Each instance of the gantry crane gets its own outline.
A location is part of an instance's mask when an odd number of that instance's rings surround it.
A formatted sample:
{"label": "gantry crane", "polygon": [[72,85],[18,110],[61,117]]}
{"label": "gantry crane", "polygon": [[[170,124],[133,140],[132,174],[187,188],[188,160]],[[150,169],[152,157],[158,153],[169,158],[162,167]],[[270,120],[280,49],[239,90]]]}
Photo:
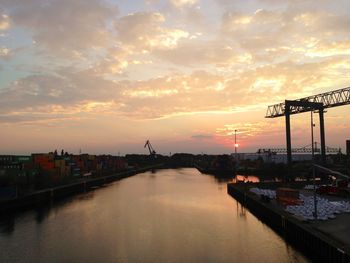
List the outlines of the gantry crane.
{"label": "gantry crane", "polygon": [[325,130],[324,125],[324,115],[325,109],[350,104],[350,87],[332,91],[294,100],[285,100],[285,102],[269,106],[265,118],[274,118],[278,117],[285,116],[286,130],[286,134],[287,156],[288,165],[290,168],[292,161],[291,132],[290,125],[290,115],[305,112],[312,111],[318,111],[319,115],[321,148],[321,159],[323,164],[325,164],[326,160]]}
{"label": "gantry crane", "polygon": [[[282,154],[287,153],[287,149],[285,148],[259,148],[257,152],[258,154],[265,153],[277,154],[280,153]],[[292,148],[291,151],[293,153],[312,153],[312,148],[308,145],[303,147],[297,148]],[[341,153],[341,148],[335,148],[326,146],[325,149],[327,154],[328,153]],[[321,152],[319,148],[317,148],[316,142],[315,145],[314,151],[315,153],[319,153]]]}
{"label": "gantry crane", "polygon": [[147,140],[144,146],[145,149],[147,146],[151,157],[156,158],[156,152],[153,148],[149,140]]}

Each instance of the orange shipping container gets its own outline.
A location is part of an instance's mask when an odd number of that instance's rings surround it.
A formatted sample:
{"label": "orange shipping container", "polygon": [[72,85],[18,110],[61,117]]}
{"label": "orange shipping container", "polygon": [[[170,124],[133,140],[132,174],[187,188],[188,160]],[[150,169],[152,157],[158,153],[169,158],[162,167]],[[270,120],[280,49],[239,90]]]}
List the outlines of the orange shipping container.
{"label": "orange shipping container", "polygon": [[301,202],[301,200],[299,198],[299,191],[295,189],[287,188],[279,188],[277,189],[276,190],[276,198],[278,203],[285,205],[289,205],[300,204]]}
{"label": "orange shipping container", "polygon": [[42,163],[41,166],[43,169],[48,170],[54,169],[55,167],[53,162],[49,162],[45,163]]}

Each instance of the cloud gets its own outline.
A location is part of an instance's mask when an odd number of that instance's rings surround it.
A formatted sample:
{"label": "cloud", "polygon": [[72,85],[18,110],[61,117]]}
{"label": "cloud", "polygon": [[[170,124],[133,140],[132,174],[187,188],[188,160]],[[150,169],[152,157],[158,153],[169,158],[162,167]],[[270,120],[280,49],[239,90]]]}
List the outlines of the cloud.
{"label": "cloud", "polygon": [[198,3],[198,0],[170,0],[170,3],[174,6],[178,8],[189,7],[194,5]]}
{"label": "cloud", "polygon": [[[88,112],[96,108],[101,108],[113,102],[114,106],[119,102],[113,101],[113,98],[118,98],[119,87],[115,83],[101,79],[85,72],[70,73],[62,71],[60,75],[32,75],[13,82],[7,88],[0,90],[0,104],[2,105],[0,113],[5,114],[10,114],[17,113],[25,115],[31,113],[35,114],[40,113],[46,113],[51,114],[62,113],[69,114],[71,113]],[[97,88],[102,86],[104,88]]]}
{"label": "cloud", "polygon": [[0,123],[5,124],[11,124],[9,125],[20,124],[26,126],[39,126],[53,127],[62,126],[66,125],[66,122],[69,121],[77,122],[83,119],[82,117],[78,117],[72,116],[65,114],[59,115],[55,115],[35,114],[30,113],[27,115],[0,115]]}
{"label": "cloud", "polygon": [[128,45],[139,51],[148,51],[154,49],[167,49],[176,47],[178,43],[181,39],[189,37],[189,33],[183,30],[176,28],[168,28],[161,25],[165,22],[165,17],[161,13],[153,12],[138,12],[123,17],[114,23],[117,30],[119,39],[123,44]]}
{"label": "cloud", "polygon": [[117,46],[106,49],[106,53],[102,59],[98,61],[88,69],[89,73],[97,76],[106,77],[114,75],[114,76],[123,74],[130,64],[143,63],[140,61],[136,62],[130,58],[132,56],[133,52],[129,49],[120,46]]}
{"label": "cloud", "polygon": [[236,141],[240,147],[249,148],[255,145],[260,145],[260,147],[266,147],[266,142],[271,146],[279,146],[283,145],[284,141],[285,135],[283,127],[284,120],[282,119],[269,119],[264,121],[254,122],[239,122],[232,124],[226,124],[222,127],[216,128],[216,140],[224,145],[234,145],[235,139],[235,132],[236,134]]}
{"label": "cloud", "polygon": [[324,52],[323,47],[332,43],[333,47],[333,54],[338,52],[334,49],[349,40],[349,32],[345,30],[350,24],[350,19],[348,15],[344,14],[335,14],[324,10],[312,9],[310,6],[308,10],[290,6],[285,9],[277,10],[258,9],[253,13],[238,12],[238,10],[225,12],[222,18],[221,33],[221,37],[227,41],[233,41],[239,44],[243,50],[251,54],[255,62],[268,61],[270,62],[279,60],[292,58],[295,60],[305,59],[305,55],[309,54],[309,49],[319,53]]}
{"label": "cloud", "polygon": [[166,61],[179,65],[189,67],[196,67],[199,65],[210,65],[222,67],[226,67],[233,63],[238,63],[242,62],[242,54],[238,50],[233,48],[229,45],[227,43],[223,43],[219,41],[211,41],[191,40],[179,44],[177,48],[169,50],[158,50],[154,52],[154,55]]}
{"label": "cloud", "polygon": [[276,9],[258,9],[253,12],[243,12],[238,9],[225,11],[222,17],[221,27],[217,34],[204,28],[204,32],[198,34],[192,34],[189,38],[185,38],[172,48],[166,49],[155,49],[151,54],[163,61],[170,62],[177,66],[194,67],[201,66],[202,69],[210,67],[240,68],[242,70],[258,68],[262,65],[292,61],[299,64],[308,63],[316,57],[318,63],[321,58],[342,55],[349,56],[348,40],[350,36],[346,29],[350,22],[349,16],[345,14],[335,14],[330,11],[316,9],[312,6],[303,9],[299,6],[288,5],[284,8]]}
{"label": "cloud", "polygon": [[[316,90],[323,90],[333,86],[340,86],[345,83],[347,76],[339,78],[339,72],[344,71],[349,64],[345,59],[334,58],[321,62],[298,64],[291,61],[273,65],[267,65],[257,69],[247,70],[241,73],[236,73],[222,75],[210,73],[205,71],[198,71],[188,75],[177,75],[153,79],[130,84],[129,89],[123,92],[125,104],[124,111],[131,116],[154,118],[194,112],[201,112],[218,111],[229,112],[249,110],[253,108],[264,108],[268,105],[282,101],[287,98],[294,99],[311,94]],[[338,64],[340,68],[334,67]]]}
{"label": "cloud", "polygon": [[81,53],[91,49],[104,47],[108,44],[110,36],[107,23],[117,15],[117,8],[106,3],[107,2],[96,0],[77,0],[73,1],[67,0],[55,0],[49,1],[39,0],[33,1],[4,1],[4,5],[10,10],[10,15],[13,20],[15,26],[19,26],[27,29],[31,32],[33,40],[40,46],[44,47],[46,51],[52,54],[58,54],[78,57]]}
{"label": "cloud", "polygon": [[198,140],[204,140],[213,139],[213,135],[209,134],[194,134],[196,135],[192,135],[191,138]]}
{"label": "cloud", "polygon": [[103,75],[93,74],[89,70],[73,72],[68,68],[51,75],[31,75],[14,82],[5,89],[0,91],[1,114],[5,115],[14,116],[43,113],[50,114],[112,114],[133,119],[156,119],[203,112],[241,112],[264,108],[270,104],[277,103],[286,99],[295,99],[309,95],[315,90],[329,89],[330,84],[339,85],[348,81],[348,76],[339,79],[339,72],[348,70],[350,65],[346,59],[339,59],[331,58],[321,63],[305,63],[301,65],[291,62],[285,62],[274,65],[267,65],[258,69],[248,70],[240,73],[226,74],[216,74],[205,71],[195,71],[190,74],[182,74],[178,73],[141,81],[119,81],[103,79]]}
{"label": "cloud", "polygon": [[139,119],[158,118],[181,113],[190,113],[194,111],[205,111],[221,109],[220,103],[226,98],[219,93],[223,90],[222,78],[205,72],[197,72],[191,75],[182,75],[137,82],[115,82],[103,79],[88,72],[81,72],[71,73],[66,70],[57,75],[33,75],[14,82],[8,87],[0,91],[1,114],[23,114],[43,112],[50,114],[60,113],[71,114],[77,114],[81,112],[96,112],[99,108],[106,107],[107,111],[120,115]]}
{"label": "cloud", "polygon": [[312,47],[308,48],[308,49],[305,54],[306,56],[311,57],[328,57],[337,56],[341,55],[348,56],[350,55],[350,40],[342,40],[338,41],[330,41],[328,42],[324,41],[319,44],[315,45]]}
{"label": "cloud", "polygon": [[[342,85],[348,80],[350,64],[348,58],[350,49],[348,28],[349,18],[341,14],[334,14],[329,10],[316,10],[299,8],[286,5],[283,9],[261,8],[249,12],[239,8],[225,10],[216,34],[209,30],[192,34],[190,29],[180,23],[173,23],[171,15],[153,11],[140,11],[117,17],[117,9],[103,1],[93,0],[62,1],[54,0],[48,2],[43,0],[14,1],[0,0],[11,19],[11,25],[26,29],[37,43],[33,47],[34,51],[45,49],[45,54],[57,54],[50,70],[44,66],[52,62],[46,59],[39,70],[26,70],[29,76],[19,79],[0,92],[1,113],[12,117],[14,112],[26,114],[39,112],[68,114],[95,113],[101,109],[105,112],[137,119],[153,119],[202,112],[231,112],[246,111],[284,100],[306,96],[314,91]],[[73,59],[69,60],[71,68],[64,67],[60,59],[81,56],[86,59],[79,64]],[[197,1],[174,1],[173,5],[195,7]],[[1,47],[0,57],[6,57],[13,53],[13,49]],[[136,67],[141,73],[148,72],[141,76],[133,71]],[[24,69],[23,65],[16,65],[17,69]],[[179,9],[177,14],[185,12]]]}
{"label": "cloud", "polygon": [[8,48],[4,47],[0,47],[0,58],[6,58],[4,59],[11,57],[11,50]]}
{"label": "cloud", "polygon": [[[230,137],[228,138],[234,139],[234,135],[237,134],[240,139],[244,140],[254,136],[256,136],[265,132],[267,128],[271,124],[266,121],[264,122],[259,122],[251,123],[247,122],[241,123],[243,122],[232,124],[225,124],[224,127],[218,128],[216,130],[216,134],[219,136]],[[272,130],[272,126],[271,128],[270,132]]]}
{"label": "cloud", "polygon": [[0,31],[4,30],[8,30],[9,29],[11,25],[9,16],[1,11],[1,8],[0,11]]}

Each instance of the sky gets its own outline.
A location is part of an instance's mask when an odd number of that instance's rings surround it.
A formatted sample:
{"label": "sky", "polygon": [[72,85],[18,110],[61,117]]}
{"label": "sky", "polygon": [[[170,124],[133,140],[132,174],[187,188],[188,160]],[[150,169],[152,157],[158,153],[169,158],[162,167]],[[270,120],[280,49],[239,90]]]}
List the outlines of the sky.
{"label": "sky", "polygon": [[[63,149],[71,153],[112,154],[147,153],[143,143],[149,139],[157,152],[163,154],[181,152],[214,154],[234,152],[235,129],[239,152],[256,152],[258,148],[285,147],[285,133],[284,118],[265,119],[267,106],[282,102],[286,99],[296,99],[350,86],[350,1],[344,0],[162,0],[134,1],[118,0],[0,0],[0,154],[27,154],[33,152],[46,152]],[[325,115],[326,146],[345,148],[345,140],[350,138],[350,105],[328,109]],[[291,116],[292,147],[300,147],[311,144],[310,112]],[[319,142],[319,128],[316,114],[315,139]]]}

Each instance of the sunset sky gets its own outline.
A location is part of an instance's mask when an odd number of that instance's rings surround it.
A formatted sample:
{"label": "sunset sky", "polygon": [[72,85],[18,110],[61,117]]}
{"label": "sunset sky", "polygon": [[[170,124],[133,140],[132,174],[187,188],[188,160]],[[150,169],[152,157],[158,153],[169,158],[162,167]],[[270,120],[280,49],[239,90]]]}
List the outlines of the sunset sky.
{"label": "sunset sky", "polygon": [[[268,105],[350,86],[350,0],[172,0],[166,1],[88,0],[0,0],[0,154],[23,154],[64,149],[72,153],[85,152],[93,154],[106,153],[110,154],[147,153],[143,146],[148,138],[158,153],[165,154],[180,152],[201,153],[234,153],[234,130],[238,130],[237,135],[240,152],[255,152],[258,148],[285,147],[284,118],[264,119]],[[350,138],[350,105],[329,109],[325,115],[326,145],[345,148],[345,140]],[[292,116],[292,146],[299,147],[310,144],[310,113]],[[319,126],[316,118],[316,141],[319,141]]]}

